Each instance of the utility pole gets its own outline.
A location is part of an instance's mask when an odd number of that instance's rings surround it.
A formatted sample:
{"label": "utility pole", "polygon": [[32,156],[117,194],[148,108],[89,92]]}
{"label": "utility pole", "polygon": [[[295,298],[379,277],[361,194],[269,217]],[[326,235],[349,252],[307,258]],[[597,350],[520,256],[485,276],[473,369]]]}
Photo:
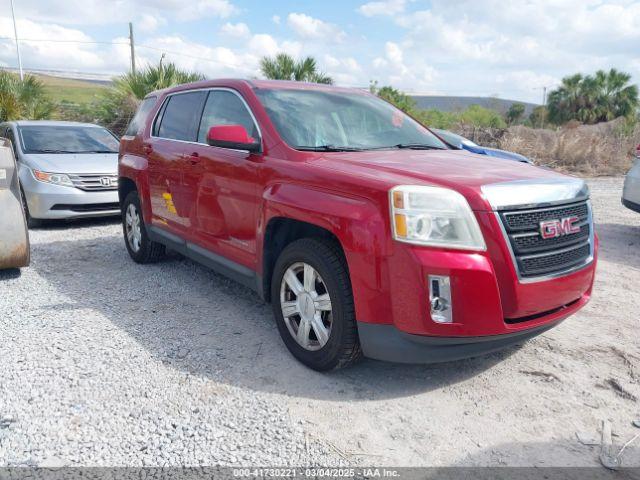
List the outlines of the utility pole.
{"label": "utility pole", "polygon": [[136,73],[135,54],[134,36],[133,31],[133,27],[132,22],[129,22],[129,36],[130,44],[131,66],[131,71],[134,75]]}
{"label": "utility pole", "polygon": [[543,106],[542,115],[541,126],[544,130],[545,124],[546,110],[546,105],[547,97],[546,99],[547,90],[547,86],[543,86],[543,97],[542,108]]}
{"label": "utility pole", "polygon": [[17,55],[19,68],[19,72],[20,80],[23,81],[24,79],[21,56],[20,48],[18,38],[16,22],[14,8],[14,2],[15,1],[11,0],[11,9],[13,21],[15,41],[16,43]]}

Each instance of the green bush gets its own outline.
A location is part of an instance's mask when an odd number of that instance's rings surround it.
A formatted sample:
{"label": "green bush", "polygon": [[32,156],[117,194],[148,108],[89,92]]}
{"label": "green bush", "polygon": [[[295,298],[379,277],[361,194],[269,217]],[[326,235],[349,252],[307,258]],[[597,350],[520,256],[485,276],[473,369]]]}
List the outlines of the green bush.
{"label": "green bush", "polygon": [[459,119],[457,114],[449,112],[445,112],[437,109],[419,109],[411,113],[421,123],[429,127],[434,128],[449,130],[453,128],[458,123]]}
{"label": "green bush", "polygon": [[450,129],[459,124],[471,125],[477,127],[506,128],[506,122],[499,112],[477,105],[472,105],[463,111],[455,113],[442,111],[437,109],[421,109],[417,108],[415,100],[401,91],[390,86],[378,87],[378,82],[371,82],[370,87],[370,92],[391,103],[401,110],[411,115],[422,124],[433,128]]}
{"label": "green bush", "polygon": [[39,120],[50,118],[56,108],[46,93],[43,84],[34,75],[26,74],[22,81],[17,74],[4,71],[0,71],[0,121],[16,120],[21,119]]}
{"label": "green bush", "polygon": [[503,128],[506,128],[506,123],[504,119],[497,111],[485,108],[479,105],[472,105],[458,115],[460,123],[471,125],[478,127]]}

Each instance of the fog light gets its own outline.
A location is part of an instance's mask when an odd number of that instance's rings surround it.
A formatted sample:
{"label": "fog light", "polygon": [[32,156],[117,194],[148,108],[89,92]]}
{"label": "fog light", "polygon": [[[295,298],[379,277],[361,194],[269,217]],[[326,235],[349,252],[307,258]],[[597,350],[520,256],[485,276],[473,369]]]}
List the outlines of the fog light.
{"label": "fog light", "polygon": [[429,282],[430,315],[433,321],[439,323],[452,323],[452,311],[451,294],[450,277],[446,276],[439,276],[432,275],[428,276]]}

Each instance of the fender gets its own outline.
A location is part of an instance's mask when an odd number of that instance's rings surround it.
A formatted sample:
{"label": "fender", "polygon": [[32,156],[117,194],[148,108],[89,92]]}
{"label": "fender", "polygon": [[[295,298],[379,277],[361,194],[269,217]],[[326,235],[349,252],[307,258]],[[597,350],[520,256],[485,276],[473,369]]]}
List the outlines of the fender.
{"label": "fender", "polygon": [[267,187],[263,193],[263,207],[259,225],[258,250],[258,265],[262,266],[263,258],[264,234],[269,221],[276,217],[287,218],[312,224],[331,232],[339,241],[345,254],[349,270],[358,321],[378,322],[382,319],[390,321],[391,317],[390,312],[386,312],[389,302],[384,300],[384,291],[390,291],[383,287],[388,281],[388,271],[384,259],[390,247],[387,243],[388,221],[380,213],[386,209],[375,205],[371,199],[348,195],[325,189],[297,184],[274,184]]}
{"label": "fender", "polygon": [[119,161],[118,173],[119,177],[127,178],[133,181],[136,185],[141,203],[143,217],[147,224],[151,224],[152,217],[149,186],[148,169],[148,162],[146,158],[138,155],[128,154],[124,154]]}

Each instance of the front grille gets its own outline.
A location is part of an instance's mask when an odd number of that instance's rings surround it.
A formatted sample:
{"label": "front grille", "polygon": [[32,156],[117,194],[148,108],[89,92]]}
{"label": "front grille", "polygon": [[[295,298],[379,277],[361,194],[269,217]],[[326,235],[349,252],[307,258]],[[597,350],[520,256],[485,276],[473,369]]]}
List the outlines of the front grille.
{"label": "front grille", "polygon": [[[592,231],[593,227],[587,202],[583,201],[574,204],[534,209],[505,211],[498,214],[506,233],[508,241],[514,256],[515,265],[521,278],[529,278],[559,274],[579,267],[588,263],[592,255]],[[568,217],[578,217],[574,225],[580,227],[578,232],[547,239],[542,238],[540,223],[551,220],[561,220]]]}
{"label": "front grille", "polygon": [[540,221],[576,216],[583,220],[588,219],[588,205],[584,202],[562,207],[533,210],[506,212],[502,214],[504,219],[505,225],[510,231],[517,231],[534,230],[538,229]]}
{"label": "front grille", "polygon": [[89,191],[117,190],[118,186],[118,177],[114,174],[68,174],[74,186],[82,190]]}

